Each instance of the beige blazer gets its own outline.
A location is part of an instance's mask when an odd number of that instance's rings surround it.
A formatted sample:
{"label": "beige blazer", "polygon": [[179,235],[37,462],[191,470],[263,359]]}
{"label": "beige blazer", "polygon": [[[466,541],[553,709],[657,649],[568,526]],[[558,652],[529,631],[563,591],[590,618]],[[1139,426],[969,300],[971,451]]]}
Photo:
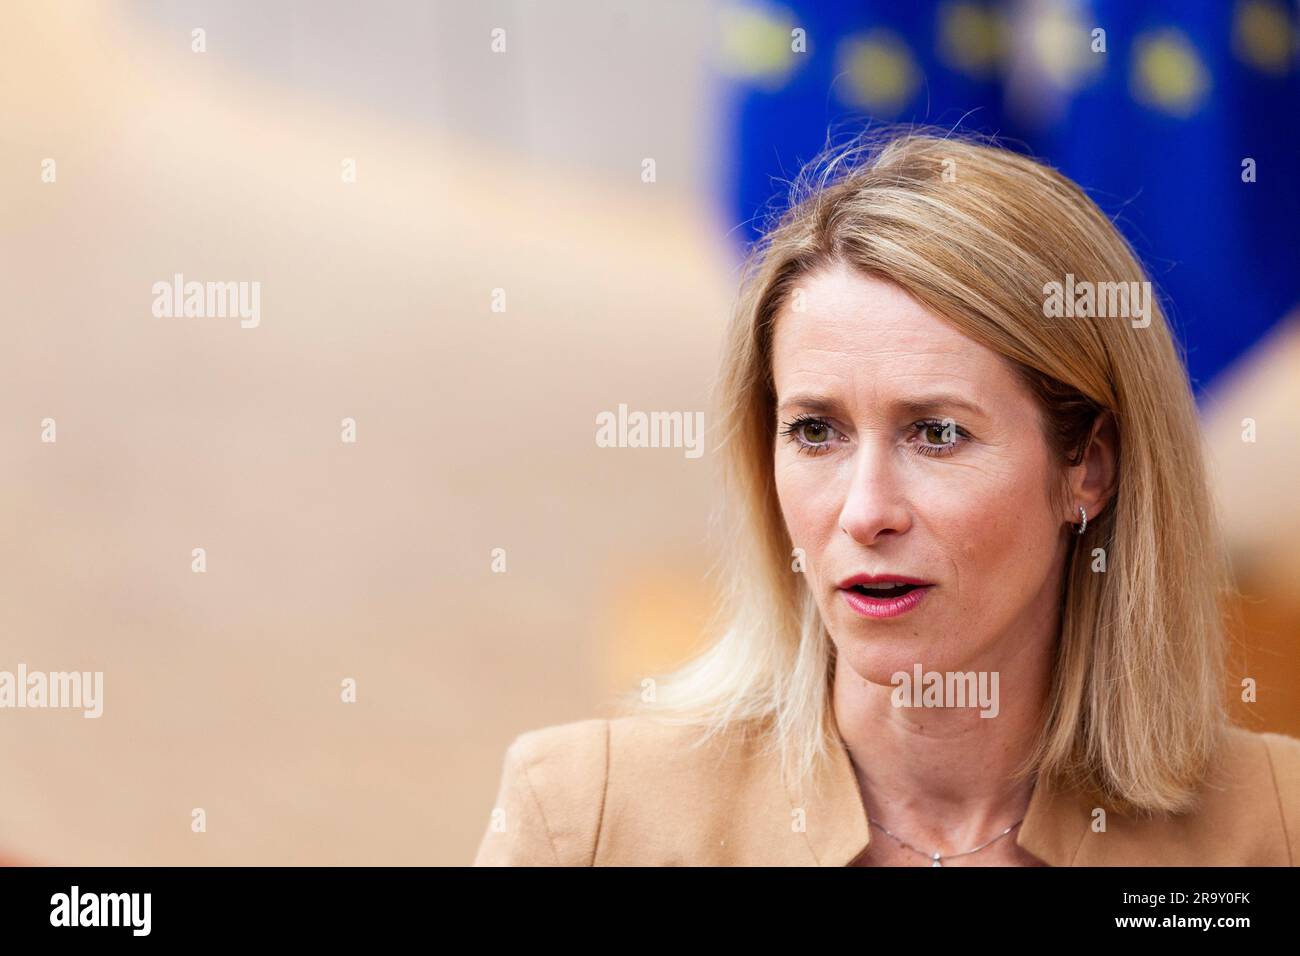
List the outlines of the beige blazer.
{"label": "beige blazer", "polygon": [[[778,758],[761,756],[754,741],[717,739],[701,747],[690,747],[692,730],[637,716],[572,722],[523,733],[507,748],[498,795],[474,865],[652,866],[847,865],[867,848],[872,837],[849,755],[840,740],[828,772],[818,785],[787,789],[780,780]],[[1234,728],[1217,770],[1203,788],[1197,810],[1178,816],[1139,818],[1107,814],[1104,832],[1093,826],[1095,801],[1077,792],[1056,792],[1038,783],[1016,840],[1023,848],[1052,866],[1132,866],[1155,865],[1290,866],[1300,859],[1300,739]]]}

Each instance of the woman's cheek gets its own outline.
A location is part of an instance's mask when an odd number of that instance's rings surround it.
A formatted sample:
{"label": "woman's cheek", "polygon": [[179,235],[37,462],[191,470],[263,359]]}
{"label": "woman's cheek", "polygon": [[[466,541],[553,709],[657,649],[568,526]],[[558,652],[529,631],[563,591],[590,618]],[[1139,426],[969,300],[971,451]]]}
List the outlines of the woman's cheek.
{"label": "woman's cheek", "polygon": [[804,550],[804,571],[814,577],[821,553],[829,541],[830,534],[836,526],[840,507],[836,502],[833,483],[818,477],[816,469],[783,466],[779,462],[775,474],[777,494],[783,517],[794,547]]}
{"label": "woman's cheek", "polygon": [[983,607],[1005,604],[1010,591],[1023,592],[1032,577],[1025,569],[1040,562],[1043,551],[1040,540],[1044,532],[1047,506],[1041,499],[1041,481],[1023,468],[1004,467],[968,477],[981,479],[967,482],[963,490],[962,507],[934,525],[947,539],[947,550],[958,566],[958,576],[967,602]]}
{"label": "woman's cheek", "polygon": [[806,480],[795,470],[788,470],[783,474],[779,471],[776,477],[779,499],[784,517],[792,538],[796,539],[796,546],[808,530],[810,505]]}

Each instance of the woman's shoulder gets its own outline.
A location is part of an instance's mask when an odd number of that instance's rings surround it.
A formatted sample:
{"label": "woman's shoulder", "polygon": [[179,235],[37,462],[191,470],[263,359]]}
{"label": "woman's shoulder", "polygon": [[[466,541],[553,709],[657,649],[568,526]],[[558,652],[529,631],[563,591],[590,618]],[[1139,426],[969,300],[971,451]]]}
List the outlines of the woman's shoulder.
{"label": "woman's shoulder", "polygon": [[627,716],[588,719],[547,726],[519,734],[507,748],[506,764],[514,760],[537,778],[550,777],[561,780],[604,778],[613,766],[621,775],[673,765],[674,769],[685,770],[691,766],[714,767],[738,745],[743,746],[746,738],[740,728],[731,728],[720,733],[708,734],[702,724],[651,714],[636,714]]}
{"label": "woman's shoulder", "polygon": [[1098,846],[1114,841],[1107,858],[1113,862],[1139,865],[1156,860],[1174,865],[1290,866],[1300,864],[1300,740],[1286,735],[1229,726],[1215,764],[1200,788],[1195,807],[1185,813],[1111,828],[1111,838],[1098,841]]}
{"label": "woman's shoulder", "polygon": [[1256,735],[1264,747],[1268,756],[1278,805],[1289,849],[1289,866],[1300,866],[1300,739],[1276,733],[1261,733]]}
{"label": "woman's shoulder", "polygon": [[647,714],[587,719],[551,725],[521,733],[506,748],[506,763],[513,761],[526,768],[532,776],[572,780],[575,775],[583,779],[603,778],[609,771],[611,758],[615,758],[620,771],[633,771],[642,766],[659,766],[666,762],[678,764],[707,760],[706,754],[716,754],[737,738],[734,731],[706,738],[702,725]]}
{"label": "woman's shoulder", "polygon": [[474,859],[474,866],[520,866],[587,865],[594,851],[593,835],[598,832],[607,764],[608,720],[590,719],[543,727],[517,735],[506,748],[495,801]]}
{"label": "woman's shoulder", "polygon": [[1228,771],[1251,776],[1258,781],[1258,791],[1262,797],[1261,811],[1274,813],[1279,819],[1288,845],[1291,865],[1300,865],[1300,739],[1275,732],[1261,732],[1234,727],[1229,736],[1232,741],[1224,764]]}
{"label": "woman's shoulder", "polygon": [[1237,732],[1247,741],[1253,740],[1265,748],[1274,770],[1285,777],[1293,787],[1300,783],[1300,738],[1275,732],[1258,732],[1237,728]]}
{"label": "woman's shoulder", "polygon": [[506,748],[500,784],[488,827],[475,858],[475,865],[590,865],[610,862],[611,847],[629,845],[623,838],[647,824],[645,808],[652,808],[655,832],[672,832],[676,815],[708,820],[706,790],[726,791],[745,762],[732,759],[740,752],[732,746],[743,739],[733,732],[707,736],[699,724],[669,721],[654,715],[588,719],[547,726],[520,734]]}
{"label": "woman's shoulder", "polygon": [[1228,728],[1220,761],[1218,778],[1211,785],[1212,789],[1226,777],[1238,781],[1248,781],[1256,792],[1276,798],[1280,809],[1300,813],[1300,739],[1277,732],[1254,731],[1235,725]]}

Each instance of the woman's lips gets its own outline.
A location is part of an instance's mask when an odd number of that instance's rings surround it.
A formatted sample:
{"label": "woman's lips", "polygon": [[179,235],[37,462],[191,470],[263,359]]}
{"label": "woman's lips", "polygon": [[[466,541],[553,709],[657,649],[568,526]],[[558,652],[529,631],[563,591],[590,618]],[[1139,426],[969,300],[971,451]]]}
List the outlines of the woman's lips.
{"label": "woman's lips", "polygon": [[910,590],[896,596],[883,597],[866,594],[852,588],[841,588],[841,592],[851,609],[861,616],[874,619],[893,618],[907,613],[915,608],[925,597],[933,585],[917,585]]}

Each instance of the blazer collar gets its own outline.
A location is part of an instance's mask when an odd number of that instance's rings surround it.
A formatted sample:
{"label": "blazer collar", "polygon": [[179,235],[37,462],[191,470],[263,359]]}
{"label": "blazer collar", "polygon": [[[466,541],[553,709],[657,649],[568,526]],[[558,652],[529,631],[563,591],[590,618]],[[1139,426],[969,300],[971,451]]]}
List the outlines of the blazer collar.
{"label": "blazer collar", "polygon": [[[820,866],[846,866],[863,853],[871,842],[872,834],[851,759],[840,735],[835,731],[830,763],[821,775],[807,786],[787,786],[787,792],[792,808],[804,810],[805,835],[815,858]],[[1017,844],[1051,866],[1071,866],[1089,828],[1093,803],[1077,792],[1059,790],[1041,779],[1035,785],[1025,819],[1016,833]]]}

